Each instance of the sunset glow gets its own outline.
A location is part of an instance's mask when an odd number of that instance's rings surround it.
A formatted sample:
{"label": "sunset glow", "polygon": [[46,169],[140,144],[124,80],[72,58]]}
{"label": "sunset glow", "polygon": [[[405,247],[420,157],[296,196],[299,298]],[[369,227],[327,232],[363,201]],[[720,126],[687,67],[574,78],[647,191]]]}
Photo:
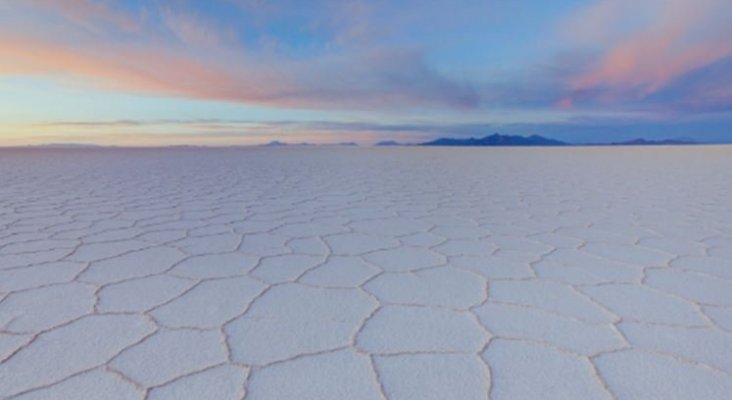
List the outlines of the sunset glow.
{"label": "sunset glow", "polygon": [[284,1],[218,0],[209,2],[179,1],[10,0],[0,3],[0,145],[66,142],[135,145],[194,144],[252,144],[276,139],[319,142],[355,141],[366,144],[381,139],[419,140],[439,135],[468,136],[499,132],[509,134],[539,134],[576,142],[593,142],[638,137],[692,137],[700,141],[731,141],[732,103],[732,11],[725,0],[689,0],[595,1],[564,0],[530,5],[498,1],[423,2],[317,1],[306,9]]}

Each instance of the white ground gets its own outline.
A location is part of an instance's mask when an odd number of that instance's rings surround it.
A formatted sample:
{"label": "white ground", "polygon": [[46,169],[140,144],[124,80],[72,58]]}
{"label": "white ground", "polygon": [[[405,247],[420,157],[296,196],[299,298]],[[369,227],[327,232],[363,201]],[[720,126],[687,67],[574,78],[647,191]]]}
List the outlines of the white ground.
{"label": "white ground", "polygon": [[0,150],[0,399],[242,399],[295,399],[302,400],[415,399],[729,399],[732,392],[732,147],[678,147],[668,148],[475,149],[423,148],[365,149],[337,148],[213,150]]}

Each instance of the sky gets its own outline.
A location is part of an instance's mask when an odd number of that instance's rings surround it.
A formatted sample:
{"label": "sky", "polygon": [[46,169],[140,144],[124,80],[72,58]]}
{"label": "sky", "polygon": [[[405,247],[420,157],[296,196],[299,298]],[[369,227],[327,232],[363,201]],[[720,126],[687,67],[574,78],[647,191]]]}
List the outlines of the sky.
{"label": "sky", "polygon": [[417,142],[438,137],[477,137],[492,134],[539,135],[579,143],[684,137],[706,142],[732,142],[732,3],[728,0],[453,0],[447,1],[413,0],[0,0],[0,146],[52,143],[85,143],[138,146],[181,145],[247,145],[272,141],[327,143],[352,142],[367,144],[382,140]]}

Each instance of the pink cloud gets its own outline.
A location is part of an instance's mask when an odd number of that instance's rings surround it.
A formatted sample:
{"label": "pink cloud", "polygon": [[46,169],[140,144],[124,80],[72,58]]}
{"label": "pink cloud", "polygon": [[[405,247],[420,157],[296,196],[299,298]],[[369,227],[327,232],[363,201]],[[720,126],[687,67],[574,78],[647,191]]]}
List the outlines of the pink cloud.
{"label": "pink cloud", "polygon": [[[257,78],[247,79],[241,76],[235,76],[221,67],[197,61],[184,55],[154,47],[118,45],[110,49],[90,48],[79,49],[50,42],[15,36],[0,35],[0,47],[3,51],[0,74],[44,74],[84,83],[111,90],[236,101],[264,101],[272,90],[277,90],[275,85],[267,83],[257,83]],[[265,78],[261,72],[259,78]]]}
{"label": "pink cloud", "polygon": [[573,42],[587,49],[602,49],[599,59],[569,81],[571,90],[578,93],[599,89],[602,93],[600,100],[612,102],[641,99],[660,90],[678,77],[728,56],[732,55],[732,26],[723,16],[730,11],[728,0],[700,0],[694,3],[684,0],[608,0],[595,3],[569,18],[565,31]]}
{"label": "pink cloud", "polygon": [[[364,49],[333,51],[314,58],[293,58],[244,48],[234,40],[230,30],[179,9],[155,9],[163,25],[149,25],[146,18],[117,10],[89,0],[72,0],[63,6],[50,0],[32,0],[13,7],[7,7],[7,18],[11,23],[0,27],[0,74],[47,75],[108,90],[285,107],[316,108],[324,107],[360,108],[426,105],[469,107],[476,104],[477,96],[470,87],[444,77],[428,67],[419,53],[401,50],[379,51]],[[54,25],[39,29],[37,25],[45,20],[38,15],[54,18]]]}
{"label": "pink cloud", "polygon": [[562,109],[568,110],[572,108],[573,106],[573,99],[570,97],[566,97],[559,99],[555,104],[556,107]]}

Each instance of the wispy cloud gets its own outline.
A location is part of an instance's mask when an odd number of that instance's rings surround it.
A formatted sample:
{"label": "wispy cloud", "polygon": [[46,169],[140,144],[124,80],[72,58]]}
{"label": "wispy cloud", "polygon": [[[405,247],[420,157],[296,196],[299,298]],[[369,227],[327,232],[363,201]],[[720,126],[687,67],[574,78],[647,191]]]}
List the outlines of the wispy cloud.
{"label": "wispy cloud", "polygon": [[[732,56],[732,30],[730,4],[725,0],[700,0],[692,2],[685,0],[602,0],[585,7],[564,22],[564,30],[570,42],[587,51],[596,54],[596,60],[591,62],[569,82],[571,95],[561,100],[563,105],[569,105],[571,101],[594,100],[604,104],[641,102],[687,76],[720,60]],[[729,87],[731,84],[728,76],[714,83]],[[656,96],[654,100],[659,103],[665,100]],[[677,99],[666,99],[673,103]]]}
{"label": "wispy cloud", "polygon": [[[407,48],[360,48],[326,52],[315,58],[268,54],[240,46],[233,31],[181,9],[162,8],[155,11],[165,29],[147,24],[144,18],[87,1],[75,0],[68,11],[54,2],[35,0],[6,11],[13,23],[0,28],[1,74],[52,74],[105,89],[275,106],[311,108],[353,108],[433,106],[475,107],[479,97],[470,85],[450,78],[428,66],[419,50]],[[52,35],[35,28],[41,14],[58,19]],[[129,30],[122,33],[116,32],[119,26]],[[113,21],[110,29],[105,28],[108,21]]]}
{"label": "wispy cloud", "polygon": [[[109,100],[105,121],[40,122],[58,118],[59,111],[10,109],[7,122],[34,120],[21,128],[0,126],[10,136],[33,129],[48,133],[107,135],[123,140],[157,134],[184,139],[196,134],[234,141],[242,140],[242,133],[258,139],[290,132],[305,140],[343,134],[365,137],[395,136],[476,135],[498,131],[503,133],[590,132],[607,135],[638,131],[631,125],[612,124],[610,120],[634,121],[636,127],[692,127],[695,122],[702,133],[729,129],[732,109],[732,29],[730,0],[589,0],[578,6],[576,1],[536,2],[529,5],[499,0],[435,2],[408,0],[313,0],[304,6],[302,1],[228,0],[115,1],[109,0],[0,0],[0,77],[19,77],[56,88],[58,97],[86,96]],[[269,122],[229,119],[177,120],[178,107],[201,110],[194,115],[235,116],[269,114]],[[164,111],[135,110],[143,101],[167,102]],[[325,118],[319,122],[284,121],[302,112]],[[42,89],[28,88],[22,107],[30,108]],[[144,120],[157,112],[163,114],[156,121]],[[76,119],[85,112],[70,112]],[[524,20],[517,14],[532,14]]]}

